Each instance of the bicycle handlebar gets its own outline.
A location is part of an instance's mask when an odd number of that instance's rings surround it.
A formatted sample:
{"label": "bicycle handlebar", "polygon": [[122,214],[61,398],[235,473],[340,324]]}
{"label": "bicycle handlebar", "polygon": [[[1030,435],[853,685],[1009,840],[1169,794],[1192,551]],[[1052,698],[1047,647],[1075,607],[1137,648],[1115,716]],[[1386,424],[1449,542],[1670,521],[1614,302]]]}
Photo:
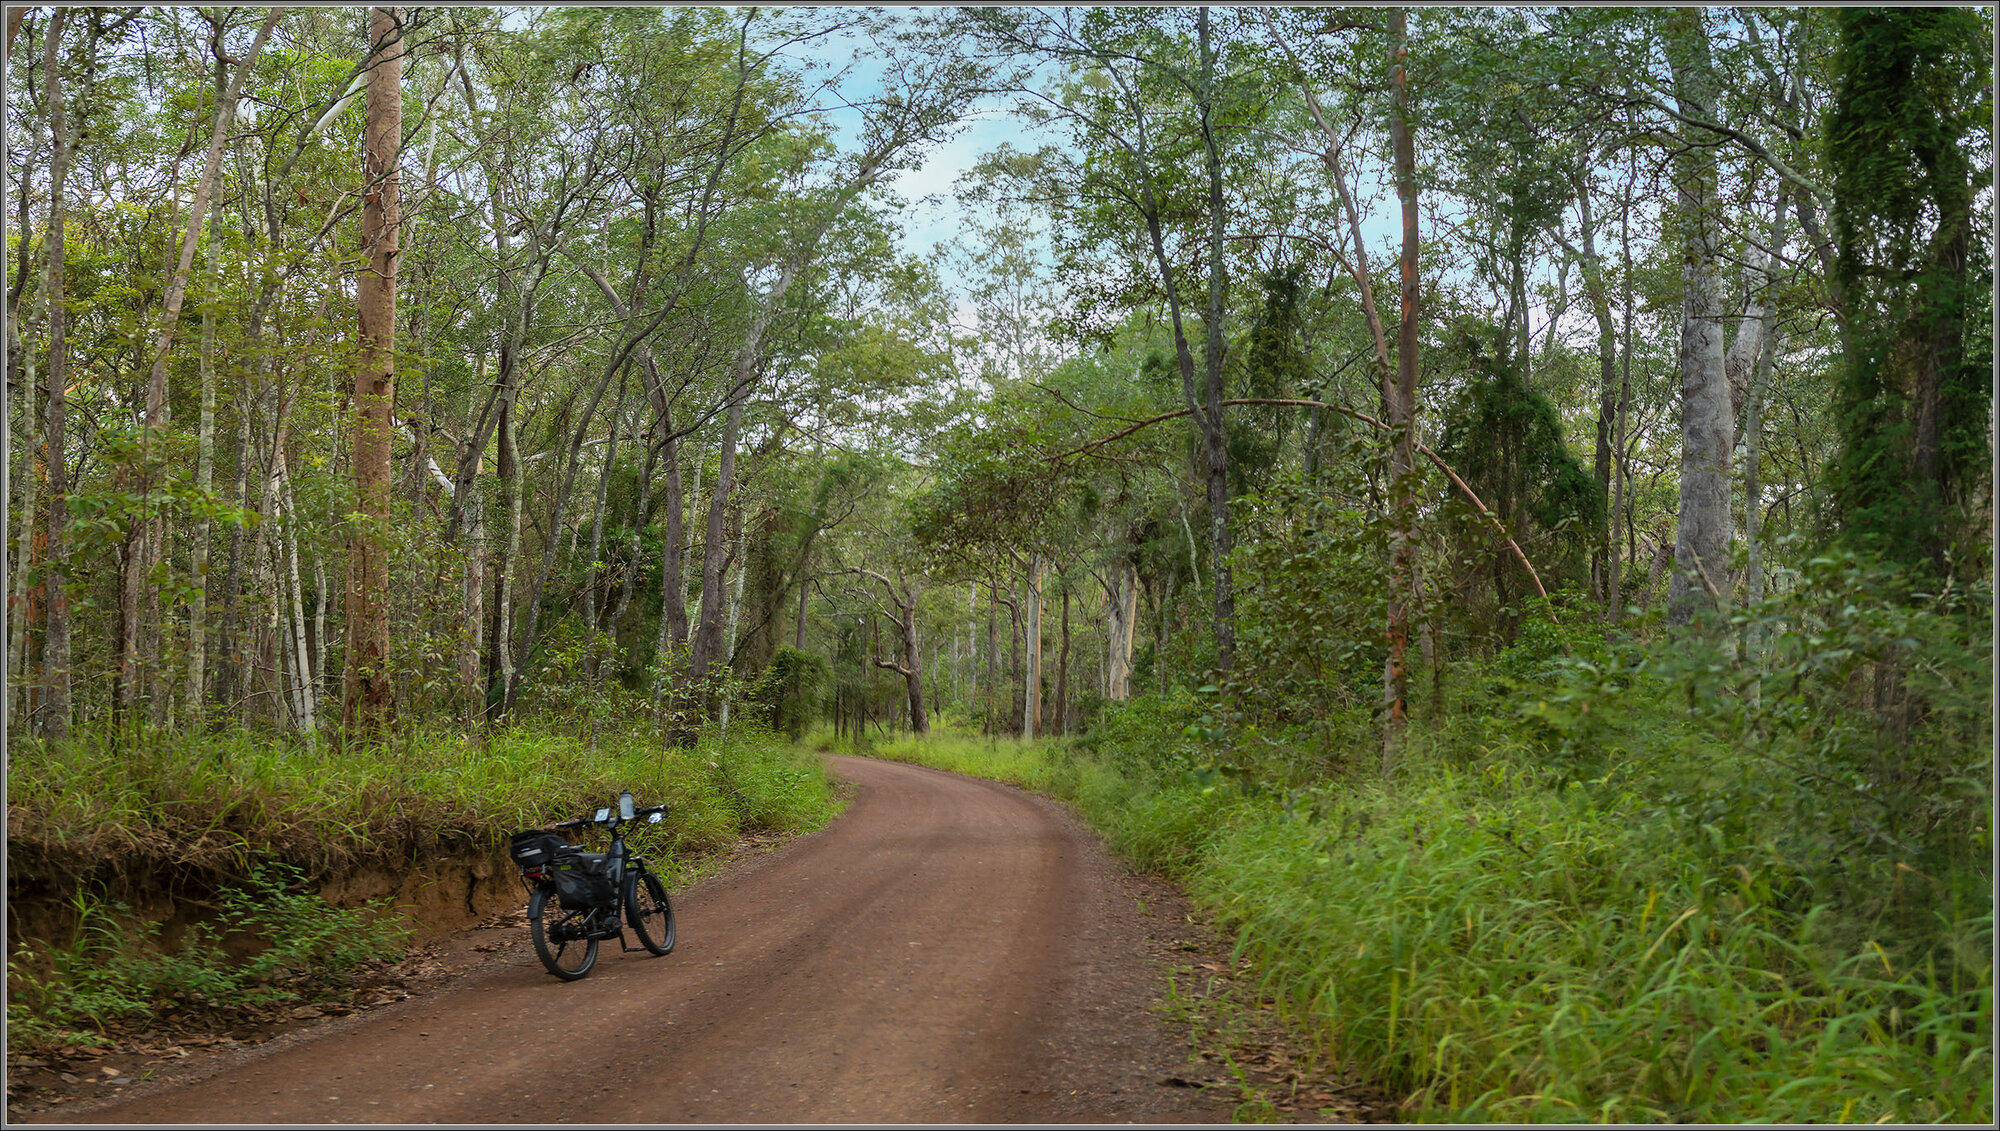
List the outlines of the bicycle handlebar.
{"label": "bicycle handlebar", "polygon": [[[587,815],[552,825],[552,829],[566,829],[586,827],[600,824],[608,827],[625,820],[613,814],[600,822],[593,814]],[[641,819],[655,813],[666,814],[669,810],[669,806],[664,804],[653,806],[635,808],[633,820]]]}

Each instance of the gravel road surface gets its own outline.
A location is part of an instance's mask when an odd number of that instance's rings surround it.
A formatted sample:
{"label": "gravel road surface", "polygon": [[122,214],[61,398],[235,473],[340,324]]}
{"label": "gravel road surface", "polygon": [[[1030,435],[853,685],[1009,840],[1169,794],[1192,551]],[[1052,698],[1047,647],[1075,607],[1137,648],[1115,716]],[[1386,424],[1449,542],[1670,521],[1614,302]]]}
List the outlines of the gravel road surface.
{"label": "gravel road surface", "polygon": [[539,968],[522,930],[486,964],[431,994],[315,1027],[159,1082],[133,1084],[111,1103],[80,1103],[39,1118],[98,1123],[638,1123],[1227,1122],[1234,1098],[1226,1088],[1191,1087],[1188,1036],[1157,1008],[1178,922],[1146,903],[1134,879],[1061,806],[1010,787],[904,764],[834,757],[834,773],[855,785],[854,804],[826,829],[675,894],[679,948],[663,958],[607,944],[593,973],[577,983],[560,983]]}

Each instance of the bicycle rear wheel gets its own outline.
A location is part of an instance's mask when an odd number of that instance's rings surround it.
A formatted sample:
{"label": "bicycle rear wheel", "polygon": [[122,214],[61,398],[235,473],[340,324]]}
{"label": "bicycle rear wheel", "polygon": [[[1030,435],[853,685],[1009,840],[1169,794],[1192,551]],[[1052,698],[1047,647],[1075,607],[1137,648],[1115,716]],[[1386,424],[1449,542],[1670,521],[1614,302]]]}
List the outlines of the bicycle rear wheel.
{"label": "bicycle rear wheel", "polygon": [[531,894],[528,910],[531,938],[538,958],[550,974],[566,981],[578,980],[588,974],[597,958],[599,940],[585,937],[588,925],[587,913],[563,910],[555,899],[553,886],[542,885]]}
{"label": "bicycle rear wheel", "polygon": [[646,870],[636,870],[628,876],[625,899],[628,920],[643,947],[653,955],[666,955],[675,948],[676,928],[672,908],[663,884],[654,874]]}

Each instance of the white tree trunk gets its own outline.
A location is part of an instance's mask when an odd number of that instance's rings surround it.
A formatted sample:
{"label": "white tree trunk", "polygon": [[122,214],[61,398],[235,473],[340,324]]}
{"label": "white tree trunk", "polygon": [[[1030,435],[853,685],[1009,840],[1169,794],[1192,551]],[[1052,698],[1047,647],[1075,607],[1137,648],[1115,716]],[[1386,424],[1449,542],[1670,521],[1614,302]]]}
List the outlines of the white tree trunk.
{"label": "white tree trunk", "polygon": [[297,536],[299,523],[288,473],[282,450],[277,453],[276,475],[281,484],[285,517],[283,536],[289,587],[288,599],[291,607],[292,691],[296,719],[301,732],[311,734],[316,730],[316,685],[313,677],[314,667],[307,636]]}
{"label": "white tree trunk", "polygon": [[[1674,163],[1684,285],[1680,359],[1682,398],[1682,446],[1674,572],[1669,585],[1669,622],[1686,623],[1700,607],[1719,607],[1726,597],[1731,526],[1730,473],[1734,421],[1723,344],[1722,243],[1714,137],[1692,126]],[[1665,15],[1667,52],[1682,113],[1712,122],[1719,109],[1718,89],[1700,9],[1673,9]]]}
{"label": "white tree trunk", "polygon": [[1116,582],[1110,605],[1107,689],[1106,698],[1115,701],[1129,700],[1137,612],[1138,592],[1136,569],[1130,561],[1120,558],[1113,566]]}

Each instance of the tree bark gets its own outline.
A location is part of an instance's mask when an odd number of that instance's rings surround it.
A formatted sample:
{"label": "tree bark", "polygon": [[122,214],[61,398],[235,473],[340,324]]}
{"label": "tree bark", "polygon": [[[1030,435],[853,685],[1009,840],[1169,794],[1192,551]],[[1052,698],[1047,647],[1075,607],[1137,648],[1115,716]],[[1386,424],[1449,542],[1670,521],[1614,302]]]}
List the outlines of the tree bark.
{"label": "tree bark", "polygon": [[1060,621],[1060,641],[1057,673],[1054,691],[1054,707],[1051,733],[1062,735],[1067,733],[1071,724],[1067,711],[1068,695],[1068,677],[1071,637],[1069,617],[1070,594],[1066,587],[1062,594]]}
{"label": "tree bark", "polygon": [[358,514],[349,541],[346,666],[342,721],[349,732],[382,733],[394,719],[395,691],[389,667],[388,566],[387,532],[391,506],[391,436],[393,427],[396,257],[398,253],[403,9],[375,7],[371,14],[371,53],[379,58],[367,81],[364,168],[365,191],[360,240],[369,265],[355,280],[359,318],[359,357],[354,386],[353,469]]}
{"label": "tree bark", "polygon": [[1621,253],[1623,289],[1622,312],[1624,347],[1622,353],[1620,386],[1616,411],[1615,447],[1612,466],[1615,483],[1607,520],[1608,583],[1605,616],[1608,623],[1615,624],[1623,617],[1623,563],[1617,529],[1625,510],[1629,470],[1627,464],[1627,432],[1631,393],[1631,367],[1634,344],[1634,293],[1631,256],[1631,212],[1638,167],[1636,154],[1632,154],[1628,167],[1628,175],[1621,199]]}
{"label": "tree bark", "polygon": [[1202,68],[1201,125],[1210,225],[1207,308],[1204,320],[1204,380],[1208,427],[1203,429],[1207,476],[1212,572],[1214,579],[1213,616],[1218,673],[1224,677],[1233,670],[1235,653],[1233,569],[1230,563],[1233,541],[1229,518],[1228,474],[1229,461],[1222,409],[1224,390],[1224,339],[1226,312],[1225,243],[1225,196],[1216,118],[1218,98],[1216,71],[1219,52],[1212,40],[1209,7],[1202,7],[1197,21]]}
{"label": "tree bark", "polygon": [[1027,560],[1025,590],[1025,666],[1023,674],[1024,701],[1023,716],[1023,738],[1032,739],[1043,734],[1041,684],[1042,665],[1043,559],[1038,553],[1030,553]]}
{"label": "tree bark", "polygon": [[621,369],[619,390],[606,443],[604,460],[598,480],[593,509],[589,554],[587,558],[583,598],[583,619],[587,640],[585,670],[587,678],[595,680],[599,663],[597,640],[599,629],[599,604],[597,591],[600,579],[604,544],[604,520],[610,480],[615,469],[617,443],[625,412],[629,365]]}
{"label": "tree bark", "polygon": [[989,578],[989,603],[987,629],[988,638],[986,683],[987,693],[985,729],[989,735],[997,735],[1001,729],[997,709],[999,662],[998,612],[999,604],[997,581]]}
{"label": "tree bark", "polygon": [[69,523],[65,444],[66,435],[68,355],[66,331],[66,180],[75,136],[68,122],[59,64],[61,36],[69,9],[53,8],[45,34],[44,85],[53,145],[50,168],[50,219],[46,229],[48,268],[45,292],[48,309],[48,405],[45,419],[48,478],[45,631],[43,650],[44,692],[38,730],[51,741],[67,738],[71,725],[70,611],[65,583],[69,558]]}
{"label": "tree bark", "polygon": [[1611,542],[1615,541],[1610,513],[1613,448],[1619,397],[1617,378],[1617,337],[1600,256],[1596,244],[1596,220],[1592,207],[1590,170],[1584,169],[1576,179],[1581,251],[1578,259],[1597,332],[1599,410],[1597,415],[1593,472],[1600,508],[1604,515],[1592,557],[1592,595],[1602,596],[1610,591]]}
{"label": "tree bark", "polygon": [[298,541],[299,519],[283,450],[277,452],[277,477],[280,489],[280,504],[284,510],[284,530],[281,556],[285,559],[289,588],[288,596],[291,609],[291,632],[288,642],[291,646],[290,685],[295,723],[300,733],[313,734],[317,728],[317,685],[314,675],[316,669],[307,635]]}
{"label": "tree bark", "polygon": [[1131,693],[1131,671],[1135,636],[1138,590],[1136,583],[1136,569],[1129,559],[1121,556],[1112,563],[1115,582],[1108,595],[1110,599],[1106,691],[1106,698],[1115,701],[1128,700]]}
{"label": "tree bark", "polygon": [[1383,756],[1384,776],[1394,769],[1402,744],[1407,715],[1407,658],[1410,613],[1416,602],[1416,529],[1414,438],[1420,302],[1418,267],[1419,236],[1414,144],[1408,113],[1406,12],[1399,7],[1390,11],[1392,104],[1390,130],[1394,152],[1396,187],[1401,203],[1403,244],[1400,265],[1400,314],[1396,383],[1389,424],[1396,436],[1391,455],[1391,498],[1395,513],[1390,535],[1391,561],[1387,608],[1389,654],[1385,666],[1386,729]]}
{"label": "tree bark", "polygon": [[[1724,365],[1721,278],[1722,243],[1715,148],[1723,140],[1707,129],[1690,126],[1683,130],[1683,146],[1674,161],[1677,186],[1677,218],[1683,261],[1684,297],[1680,358],[1682,397],[1682,445],[1674,568],[1669,584],[1668,622],[1687,623],[1700,608],[1718,608],[1725,597],[1718,587],[1727,583],[1730,534],[1730,462],[1733,426],[1729,385]],[[1679,107],[1684,114],[1712,122],[1719,105],[1719,87],[1709,56],[1708,42],[1700,8],[1678,8],[1664,14],[1663,29]]]}
{"label": "tree bark", "polygon": [[[1779,345],[1779,335],[1772,323],[1771,302],[1764,303],[1760,309],[1761,331],[1760,347],[1746,392],[1743,440],[1744,454],[1746,567],[1746,600],[1753,608],[1763,600],[1761,439],[1764,401]],[[1765,281],[1768,286],[1776,286],[1778,258],[1786,238],[1786,191],[1781,187],[1770,236],[1770,254],[1765,261]],[[1747,642],[1754,649],[1759,644],[1754,627]]]}
{"label": "tree bark", "polygon": [[[206,712],[207,618],[212,524],[205,507],[195,521],[192,539],[192,570],[194,586],[189,611],[185,712],[190,727],[199,728]],[[205,500],[213,491],[214,442],[216,397],[215,350],[215,305],[219,297],[221,274],[219,262],[211,264],[209,292],[202,311],[199,371],[201,387],[197,446],[196,493]],[[219,248],[218,234],[220,210],[210,215],[210,248]]]}
{"label": "tree bark", "polygon": [[464,550],[457,666],[463,725],[472,730],[483,726],[486,696],[480,672],[485,632],[485,581],[487,553],[484,500],[479,479],[482,453],[470,451],[471,420],[479,386],[483,384],[486,373],[486,352],[481,349],[477,369],[477,379],[468,395],[466,436],[457,463],[470,469],[464,485],[456,488],[453,493],[466,492],[469,497],[456,501],[462,508],[467,526]]}

